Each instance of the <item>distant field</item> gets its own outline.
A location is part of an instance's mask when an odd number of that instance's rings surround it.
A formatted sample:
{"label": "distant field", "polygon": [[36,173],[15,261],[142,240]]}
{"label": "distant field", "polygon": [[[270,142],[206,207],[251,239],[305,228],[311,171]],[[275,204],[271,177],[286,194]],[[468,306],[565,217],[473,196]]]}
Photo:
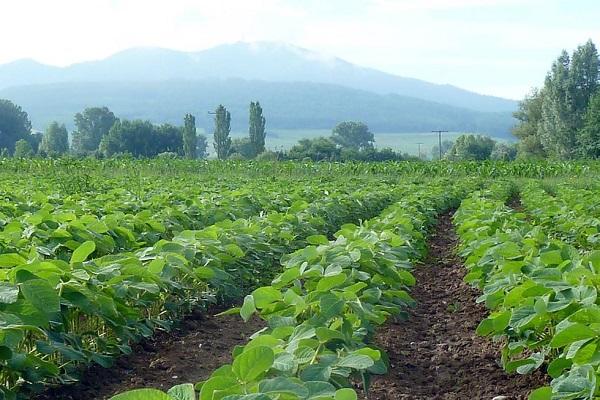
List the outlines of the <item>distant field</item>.
{"label": "distant field", "polygon": [[[381,148],[389,147],[397,151],[414,155],[418,155],[419,149],[418,143],[422,143],[421,148],[422,155],[430,156],[433,146],[437,145],[438,141],[438,136],[434,133],[426,132],[424,133],[375,133],[375,141],[376,147]],[[275,129],[268,131],[266,142],[267,148],[273,150],[284,150],[288,149],[298,142],[299,138],[312,138],[320,136],[331,136],[331,130],[322,129],[320,130],[293,130]],[[442,140],[453,140],[464,133],[460,132],[451,132],[442,134]],[[244,132],[231,132],[233,138],[243,137],[248,134]],[[505,142],[507,139],[494,137],[495,140]],[[209,143],[213,142],[209,136]]]}

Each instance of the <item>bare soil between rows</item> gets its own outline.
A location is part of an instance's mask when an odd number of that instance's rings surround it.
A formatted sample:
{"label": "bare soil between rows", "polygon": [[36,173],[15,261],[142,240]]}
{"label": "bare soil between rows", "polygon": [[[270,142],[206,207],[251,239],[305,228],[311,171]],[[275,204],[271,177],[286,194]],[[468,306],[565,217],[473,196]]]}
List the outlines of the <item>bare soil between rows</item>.
{"label": "bare soil between rows", "polygon": [[112,368],[92,367],[86,371],[80,382],[73,385],[56,387],[37,397],[34,400],[81,400],[86,399],[105,400],[121,392],[138,388],[157,388],[165,391],[175,385],[183,383],[194,383],[206,379],[216,369],[222,365],[231,362],[231,352],[236,345],[246,344],[252,334],[263,327],[263,322],[257,319],[251,319],[248,323],[244,323],[239,316],[213,316],[220,310],[199,311],[185,318],[172,332],[160,332],[152,338],[135,345],[131,355],[120,357]]}
{"label": "bare soil between rows", "polygon": [[466,271],[461,260],[456,254],[457,240],[450,213],[440,216],[437,226],[429,239],[429,253],[422,265],[417,267],[414,272],[417,283],[411,292],[418,305],[409,312],[410,320],[401,322],[391,321],[377,331],[374,341],[388,352],[391,366],[388,374],[375,379],[371,387],[369,400],[395,400],[420,399],[437,400],[492,399],[498,396],[502,399],[526,399],[530,391],[546,383],[546,376],[540,372],[530,375],[507,375],[499,365],[500,349],[498,344],[476,335],[475,330],[480,321],[486,317],[487,312],[484,306],[475,302],[479,292],[463,282]]}

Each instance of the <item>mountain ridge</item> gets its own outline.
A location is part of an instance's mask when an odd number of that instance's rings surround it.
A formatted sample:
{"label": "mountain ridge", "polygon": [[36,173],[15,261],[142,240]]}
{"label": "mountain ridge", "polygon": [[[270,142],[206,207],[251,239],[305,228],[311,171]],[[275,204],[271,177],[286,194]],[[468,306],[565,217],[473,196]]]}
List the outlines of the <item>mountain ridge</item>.
{"label": "mountain ridge", "polygon": [[428,132],[433,129],[486,133],[493,136],[510,138],[511,116],[508,112],[493,113],[476,111],[394,94],[383,95],[367,91],[329,84],[300,82],[271,82],[236,79],[208,79],[203,81],[193,80],[176,80],[149,82],[77,82],[22,86],[0,90],[0,98],[8,98],[20,105],[29,113],[35,128],[42,129],[51,121],[56,120],[72,128],[74,114],[89,106],[107,105],[118,117],[130,119],[147,119],[157,123],[166,122],[181,125],[184,114],[190,112],[195,114],[198,126],[210,130],[212,126],[212,120],[208,112],[222,102],[232,114],[232,130],[237,131],[247,131],[248,103],[259,99],[266,115],[268,129],[330,129],[337,123],[344,120],[360,120],[366,122],[374,132],[396,132],[401,133]]}
{"label": "mountain ridge", "polygon": [[414,78],[403,77],[374,69],[357,65],[337,57],[328,56],[300,47],[284,43],[272,42],[237,42],[194,52],[188,52],[157,47],[140,47],[123,50],[103,59],[77,63],[64,67],[49,66],[30,59],[23,59],[0,65],[0,89],[28,84],[38,84],[80,82],[107,82],[136,80],[149,81],[161,81],[177,79],[199,80],[239,78],[249,80],[262,80],[270,82],[306,82],[332,84],[369,91],[379,94],[396,94],[485,112],[501,112],[514,111],[517,105],[516,101],[472,92],[449,84],[432,83]]}

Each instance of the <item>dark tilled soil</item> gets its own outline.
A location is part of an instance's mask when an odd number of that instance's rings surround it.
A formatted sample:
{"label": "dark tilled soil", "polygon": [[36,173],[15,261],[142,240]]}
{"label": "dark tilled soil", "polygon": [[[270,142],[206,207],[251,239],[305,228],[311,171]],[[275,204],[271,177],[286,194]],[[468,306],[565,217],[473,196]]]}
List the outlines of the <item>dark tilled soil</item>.
{"label": "dark tilled soil", "polygon": [[63,386],[49,390],[35,400],[103,400],[123,391],[145,387],[157,388],[164,390],[181,383],[195,383],[206,378],[217,368],[231,361],[231,352],[235,346],[245,344],[251,335],[263,327],[261,320],[254,320],[244,323],[239,316],[212,316],[215,312],[196,312],[181,322],[178,328],[169,333],[161,332],[154,337],[135,346],[131,355],[119,358],[112,368],[106,369],[99,366],[95,366],[86,371],[80,383],[69,386]]}
{"label": "dark tilled soil", "polygon": [[374,341],[389,352],[391,371],[386,375],[378,378],[373,382],[369,398],[373,400],[440,399],[448,400],[481,399],[492,399],[497,396],[501,399],[525,399],[531,390],[545,384],[545,377],[541,372],[526,376],[506,374],[499,365],[500,348],[489,339],[476,336],[475,331],[478,324],[487,314],[485,307],[474,302],[479,293],[463,282],[465,271],[460,259],[454,252],[457,241],[450,214],[441,216],[438,225],[429,242],[429,254],[423,265],[415,269],[417,284],[412,293],[418,305],[411,311],[409,320],[405,322],[391,322],[378,330]]}

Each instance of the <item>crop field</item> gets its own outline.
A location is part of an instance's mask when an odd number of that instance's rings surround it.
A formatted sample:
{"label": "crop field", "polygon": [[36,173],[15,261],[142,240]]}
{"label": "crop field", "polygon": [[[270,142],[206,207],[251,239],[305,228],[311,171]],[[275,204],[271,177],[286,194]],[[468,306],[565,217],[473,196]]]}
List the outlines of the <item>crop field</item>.
{"label": "crop field", "polygon": [[475,399],[509,398],[538,400],[599,398],[600,330],[600,184],[597,180],[600,164],[591,162],[371,163],[226,162],[122,159],[102,160],[0,160],[0,399],[228,400]]}

